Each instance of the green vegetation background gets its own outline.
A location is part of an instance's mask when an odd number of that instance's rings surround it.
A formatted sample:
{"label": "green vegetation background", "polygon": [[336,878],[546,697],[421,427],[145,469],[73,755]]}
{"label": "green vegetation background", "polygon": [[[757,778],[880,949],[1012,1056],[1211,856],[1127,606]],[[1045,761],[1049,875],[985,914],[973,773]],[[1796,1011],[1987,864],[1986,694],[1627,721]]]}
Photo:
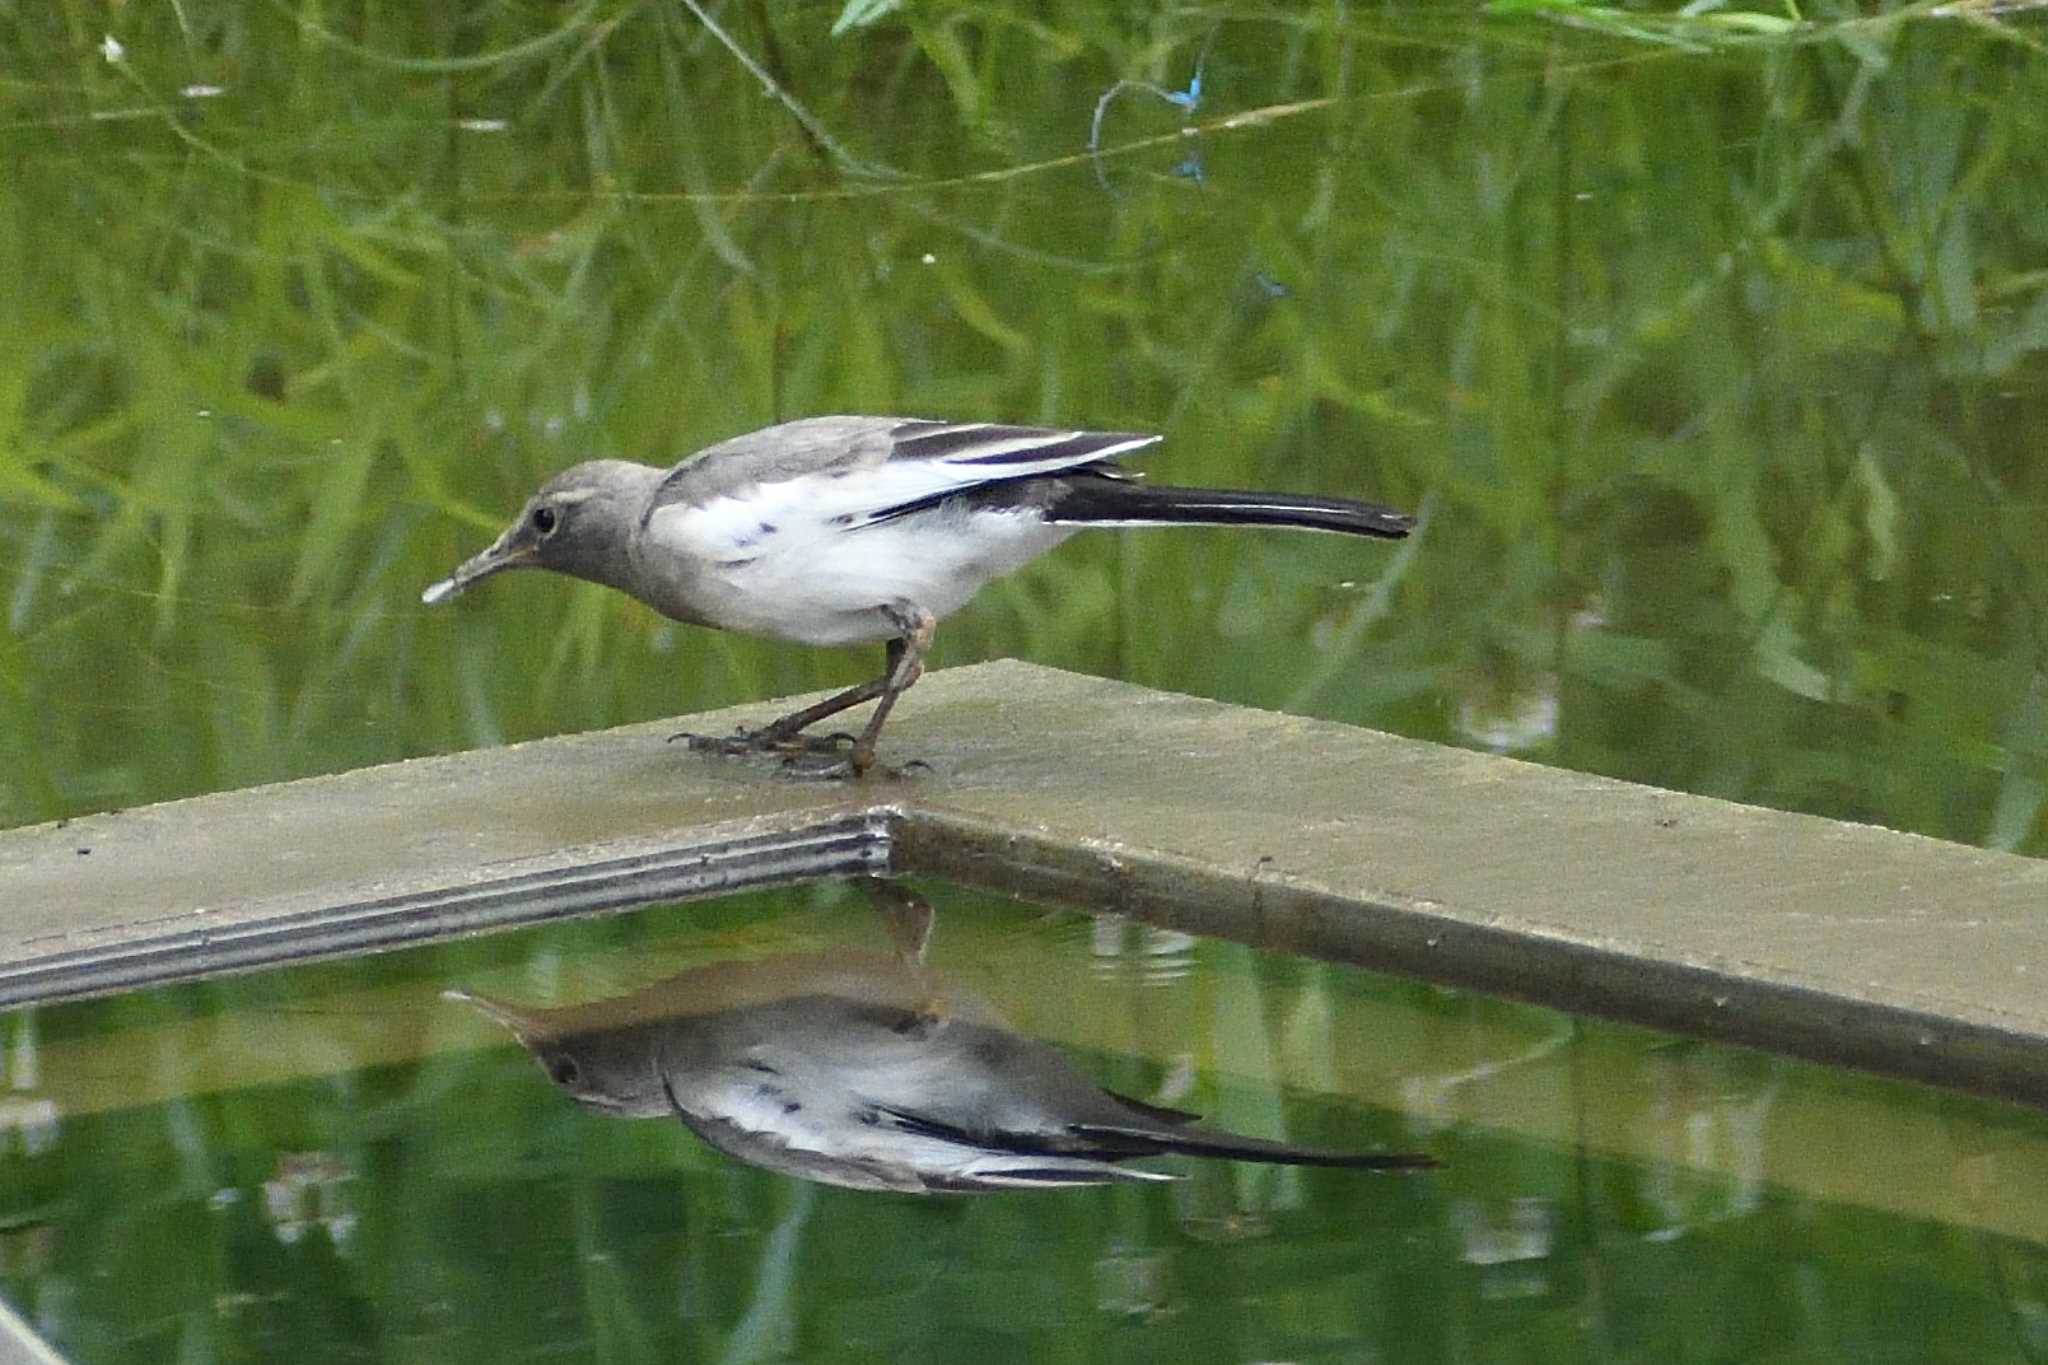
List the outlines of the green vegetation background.
{"label": "green vegetation background", "polygon": [[[826,147],[681,3],[410,5],[182,2],[171,6],[22,5],[0,15],[0,823],[13,823],[786,693],[862,677],[875,661],[681,629],[601,590],[520,576],[430,613],[417,591],[487,539],[547,472],[599,454],[660,462],[776,418],[851,410],[1161,429],[1158,477],[1377,496],[1424,512],[1422,535],[1398,552],[1319,538],[1195,533],[1087,537],[991,592],[940,630],[941,664],[1006,654],[1658,783],[2042,853],[2048,788],[2048,105],[2041,24],[1972,4],[1675,17],[1557,3],[1466,13],[1339,5],[1189,11],[1089,4],[725,5],[715,17],[825,133]],[[1185,93],[1201,61],[1195,108],[1128,87],[1102,110],[1102,159],[1084,155],[1099,98],[1124,77]]]}

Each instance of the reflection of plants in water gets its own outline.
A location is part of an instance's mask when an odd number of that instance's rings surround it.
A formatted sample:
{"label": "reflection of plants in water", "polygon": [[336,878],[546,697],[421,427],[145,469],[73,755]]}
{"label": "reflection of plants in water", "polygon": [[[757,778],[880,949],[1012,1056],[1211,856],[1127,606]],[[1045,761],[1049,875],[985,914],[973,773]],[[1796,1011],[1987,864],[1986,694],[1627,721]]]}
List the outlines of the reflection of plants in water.
{"label": "reflection of plants in water", "polygon": [[[1212,29],[1195,62],[1186,90],[1168,89],[1154,82],[1130,77],[1119,79],[1105,90],[1095,104],[1087,144],[1098,182],[1105,191],[1115,192],[1101,162],[1103,122],[1111,107],[1119,98],[1129,94],[1149,95],[1192,116],[1201,106],[1203,73],[1210,50],[1220,29]],[[1204,182],[1200,152],[1197,148],[1188,153],[1174,172],[1200,184]]]}
{"label": "reflection of plants in water", "polygon": [[[1039,10],[718,8],[720,29],[851,156],[901,175],[851,176],[685,7],[124,9],[104,34],[31,18],[9,30],[8,168],[0,183],[0,376],[1,728],[11,736],[5,822],[851,681],[873,662],[697,634],[596,594],[509,593],[450,629],[419,630],[411,597],[547,472],[593,454],[660,460],[778,417],[848,409],[1163,429],[1160,478],[1373,494],[1431,511],[1427,533],[1377,581],[1340,545],[1236,537],[1129,537],[1070,548],[950,623],[941,662],[1006,653],[1451,739],[1463,699],[1554,678],[1555,712],[1535,755],[1583,769],[2038,850],[2048,781],[2041,367],[2048,342],[2040,44],[2015,14],[1954,7],[1851,20],[1498,5],[1491,14],[1145,14],[1057,0]],[[1091,112],[1120,79],[1147,81],[1197,107],[1114,103],[1098,150],[1119,195],[1102,194],[1087,145]],[[1190,147],[1179,124],[1198,130],[1205,187],[1170,175]]]}

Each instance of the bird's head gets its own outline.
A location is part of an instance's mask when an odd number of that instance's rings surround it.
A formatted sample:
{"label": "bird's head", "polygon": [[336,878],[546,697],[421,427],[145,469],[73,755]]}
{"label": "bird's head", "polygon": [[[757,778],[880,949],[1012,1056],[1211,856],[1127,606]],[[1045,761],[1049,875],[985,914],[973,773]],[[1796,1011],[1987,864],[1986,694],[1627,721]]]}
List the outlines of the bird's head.
{"label": "bird's head", "polygon": [[617,1117],[665,1116],[671,1110],[656,1061],[657,1032],[643,1027],[579,1027],[578,1011],[523,1008],[467,991],[448,990],[443,997],[467,1003],[506,1027],[533,1057],[550,1081],[580,1107],[595,1113]]}
{"label": "bird's head", "polygon": [[630,588],[629,544],[643,510],[662,476],[659,470],[626,461],[600,460],[578,464],[552,477],[529,499],[520,514],[492,544],[424,591],[421,600],[431,606],[447,601],[483,579],[508,569],[544,568],[615,587]]}

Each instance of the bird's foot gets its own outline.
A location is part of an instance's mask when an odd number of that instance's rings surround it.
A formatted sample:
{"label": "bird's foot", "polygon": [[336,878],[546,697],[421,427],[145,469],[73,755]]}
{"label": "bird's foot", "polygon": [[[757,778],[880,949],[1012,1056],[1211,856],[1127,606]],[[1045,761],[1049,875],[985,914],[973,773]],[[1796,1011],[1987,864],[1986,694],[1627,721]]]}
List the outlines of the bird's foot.
{"label": "bird's foot", "polygon": [[767,752],[780,753],[790,757],[805,756],[845,756],[855,743],[855,735],[842,731],[825,734],[807,734],[778,731],[773,725],[756,730],[741,727],[731,736],[704,735],[685,731],[669,736],[670,742],[685,741],[691,751],[733,756],[742,756]]}
{"label": "bird's foot", "polygon": [[913,759],[899,767],[876,763],[872,752],[864,753],[856,746],[836,758],[820,755],[792,754],[784,758],[780,772],[787,779],[799,781],[839,781],[855,779],[894,781],[906,780],[914,770],[931,771],[930,765],[922,760]]}

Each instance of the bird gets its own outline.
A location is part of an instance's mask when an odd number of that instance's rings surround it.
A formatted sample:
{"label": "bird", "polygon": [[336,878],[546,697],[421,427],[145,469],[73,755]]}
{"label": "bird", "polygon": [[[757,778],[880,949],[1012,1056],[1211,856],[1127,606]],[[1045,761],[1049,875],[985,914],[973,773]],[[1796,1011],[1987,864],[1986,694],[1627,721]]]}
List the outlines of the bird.
{"label": "bird", "polygon": [[822,1184],[913,1194],[957,1194],[1171,1180],[1173,1172],[1122,1166],[1127,1160],[1172,1154],[1278,1164],[1415,1172],[1438,1164],[1428,1154],[1346,1151],[1294,1145],[1202,1127],[1192,1114],[1101,1089],[1054,1047],[1009,1030],[980,997],[889,955],[856,949],[704,965],[626,995],[556,1009],[519,1006],[458,988],[442,992],[506,1026],[553,1084],[585,1111],[614,1118],[675,1117],[713,1149],[742,1162]]}
{"label": "bird", "polygon": [[[547,479],[498,539],[421,593],[424,604],[439,605],[503,570],[540,568],[613,587],[676,621],[815,646],[885,643],[880,675],[762,725],[727,736],[686,735],[694,749],[726,754],[778,751],[809,776],[858,778],[876,767],[877,736],[896,702],[921,676],[937,624],[997,577],[1010,573],[1085,528],[1185,525],[1280,527],[1394,540],[1409,535],[1414,519],[1391,507],[1344,498],[1146,484],[1117,462],[1163,439],[1158,434],[839,414],[788,421],[711,445],[667,469],[613,458],[581,462]],[[858,736],[804,734],[820,721],[871,700],[877,704]]]}

